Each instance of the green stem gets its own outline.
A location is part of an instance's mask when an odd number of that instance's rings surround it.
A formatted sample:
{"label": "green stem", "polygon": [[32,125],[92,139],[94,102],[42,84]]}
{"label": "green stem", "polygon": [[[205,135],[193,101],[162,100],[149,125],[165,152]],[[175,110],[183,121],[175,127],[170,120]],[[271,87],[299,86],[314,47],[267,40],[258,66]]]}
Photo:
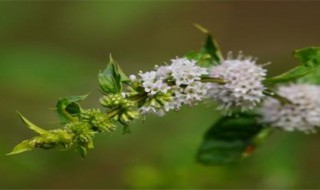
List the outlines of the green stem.
{"label": "green stem", "polygon": [[292,104],[292,102],[286,98],[268,89],[262,92],[264,93],[264,94],[268,96],[272,97],[280,101],[283,105],[288,104]]}
{"label": "green stem", "polygon": [[108,112],[107,115],[110,119],[111,118],[118,114],[121,110],[121,107],[116,107],[118,108],[115,108]]}
{"label": "green stem", "polygon": [[146,96],[149,95],[145,92],[144,92],[140,94],[139,94],[129,97],[128,96],[128,100],[135,101],[133,102],[138,102],[143,100],[148,97]]}
{"label": "green stem", "polygon": [[201,82],[208,83],[212,83],[225,84],[226,82],[226,81],[220,78],[214,78],[206,77],[202,77],[201,80]]}

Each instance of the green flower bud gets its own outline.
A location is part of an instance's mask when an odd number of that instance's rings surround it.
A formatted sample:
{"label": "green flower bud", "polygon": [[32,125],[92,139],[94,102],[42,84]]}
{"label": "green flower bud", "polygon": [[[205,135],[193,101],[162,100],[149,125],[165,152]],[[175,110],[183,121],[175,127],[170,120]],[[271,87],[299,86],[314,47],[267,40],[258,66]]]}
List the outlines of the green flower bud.
{"label": "green flower bud", "polygon": [[117,127],[113,124],[111,122],[107,116],[106,114],[101,113],[99,109],[90,109],[83,111],[80,115],[80,120],[91,125],[91,129],[95,131],[104,132],[111,132],[115,130],[116,128]]}
{"label": "green flower bud", "polygon": [[70,148],[72,144],[73,134],[66,130],[62,129],[58,129],[50,131],[49,131],[46,133],[36,137],[32,138],[29,143],[35,148],[39,148],[48,149],[60,146],[64,148]]}
{"label": "green flower bud", "polygon": [[93,148],[93,138],[95,133],[96,132],[91,129],[91,125],[88,123],[83,122],[79,121],[74,121],[76,122],[69,123],[66,125],[66,129],[70,130],[70,132],[74,134],[73,139],[77,146],[82,146],[88,148]]}
{"label": "green flower bud", "polygon": [[104,96],[100,99],[100,103],[105,107],[111,108],[120,107],[125,108],[129,107],[133,107],[136,106],[136,103],[132,101],[128,100],[124,98],[123,98],[121,94],[109,94]]}
{"label": "green flower bud", "polygon": [[151,106],[157,109],[160,109],[164,107],[164,105],[165,105],[172,100],[172,96],[171,93],[159,93],[152,97],[149,97],[144,104],[144,106]]}
{"label": "green flower bud", "polygon": [[128,124],[130,122],[139,118],[140,114],[138,111],[130,110],[126,110],[125,112],[121,113],[119,118],[118,119],[122,122],[120,123],[124,123]]}

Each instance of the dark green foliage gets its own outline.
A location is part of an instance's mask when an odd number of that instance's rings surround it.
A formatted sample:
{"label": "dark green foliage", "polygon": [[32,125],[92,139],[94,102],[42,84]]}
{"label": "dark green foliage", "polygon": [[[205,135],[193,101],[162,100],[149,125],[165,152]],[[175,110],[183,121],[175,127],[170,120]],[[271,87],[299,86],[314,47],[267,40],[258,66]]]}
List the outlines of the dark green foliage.
{"label": "dark green foliage", "polygon": [[107,66],[103,71],[98,74],[98,78],[99,80],[100,86],[103,92],[107,94],[111,93],[115,94],[116,93],[120,93],[122,89],[122,82],[126,83],[127,82],[129,81],[128,77],[124,74],[122,70],[112,57],[110,56],[109,64]]}
{"label": "dark green foliage", "polygon": [[[243,158],[250,154],[257,144],[258,140],[260,142],[261,137],[260,133],[265,133],[265,130],[270,130],[263,127],[257,120],[257,115],[249,114],[239,114],[235,116],[226,116],[222,118],[209,129],[205,135],[202,143],[199,149],[197,156],[197,160],[201,163],[207,165],[220,165],[234,163],[239,161]],[[262,135],[263,140],[267,135]]]}
{"label": "dark green foliage", "polygon": [[[274,77],[265,80],[265,85],[270,85],[279,83],[288,82],[298,79],[312,73],[317,70],[320,64],[320,48],[318,47],[309,47],[311,48],[306,48],[294,51],[294,57],[296,57],[301,63],[302,64],[286,72]],[[311,75],[310,75],[309,79],[314,80],[319,80],[317,75],[313,74]]]}
{"label": "dark green foliage", "polygon": [[78,102],[82,101],[83,100],[88,96],[86,95],[82,95],[84,96],[72,96],[64,98],[59,99],[56,105],[56,111],[58,115],[60,120],[62,124],[69,122],[69,121],[73,121],[75,116],[76,116],[81,112],[81,108]]}
{"label": "dark green foliage", "polygon": [[203,46],[202,49],[198,52],[193,51],[186,54],[185,56],[186,58],[196,60],[198,65],[202,66],[203,67],[209,67],[211,66],[220,64],[220,63],[223,58],[223,57],[218,44],[215,40],[214,38],[209,31],[205,28],[197,24],[195,24],[196,29],[197,28],[202,32],[206,34],[206,38]]}

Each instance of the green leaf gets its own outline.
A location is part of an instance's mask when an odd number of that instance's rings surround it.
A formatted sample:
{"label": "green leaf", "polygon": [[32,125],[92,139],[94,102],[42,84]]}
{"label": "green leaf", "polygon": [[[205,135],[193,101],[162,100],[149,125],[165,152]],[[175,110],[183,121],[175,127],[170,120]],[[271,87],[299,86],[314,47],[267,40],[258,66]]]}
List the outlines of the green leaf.
{"label": "green leaf", "polygon": [[49,132],[37,126],[31,122],[18,112],[19,115],[25,125],[30,129],[41,135],[48,133]]}
{"label": "green leaf", "polygon": [[214,38],[208,30],[202,26],[198,24],[195,24],[195,27],[199,29],[202,32],[206,34],[206,39],[202,49],[201,48],[200,54],[205,55],[210,55],[210,65],[208,66],[217,65],[223,60],[223,57],[218,44],[215,40]]}
{"label": "green leaf", "polygon": [[56,105],[56,110],[59,117],[61,121],[61,123],[65,123],[69,121],[73,121],[75,116],[81,112],[81,108],[79,102],[85,99],[88,95],[84,95],[80,96],[72,96],[64,98],[59,99]]}
{"label": "green leaf", "polygon": [[130,81],[129,77],[125,74],[119,65],[115,60],[113,60],[110,54],[110,59],[112,59],[113,61],[114,65],[115,64],[117,71],[120,75],[120,81],[124,83],[130,82]]}
{"label": "green leaf", "polygon": [[207,54],[204,54],[200,52],[190,51],[192,52],[188,52],[184,57],[185,57],[190,60],[194,60],[197,61],[197,64],[202,67],[208,67],[212,66],[212,62],[211,55]]}
{"label": "green leaf", "polygon": [[125,124],[123,128],[122,134],[124,135],[127,134],[131,134],[131,130],[129,126],[126,124]]}
{"label": "green leaf", "polygon": [[6,155],[9,155],[18,154],[23,152],[32,150],[34,149],[34,145],[33,147],[32,143],[30,143],[30,140],[27,140],[23,141],[14,147],[14,148],[11,152]]}
{"label": "green leaf", "polygon": [[205,135],[202,143],[199,149],[197,156],[197,160],[201,163],[207,165],[221,165],[233,163],[237,162],[250,155],[257,145],[263,141],[270,133],[270,128],[266,128],[256,121],[259,116],[250,114],[239,114],[236,116],[227,116],[222,118],[209,129]]}
{"label": "green leaf", "polygon": [[128,77],[127,77],[119,66],[116,62],[110,55],[110,59],[106,69],[98,74],[98,78],[99,80],[100,86],[103,92],[107,93],[117,93],[121,92],[122,88],[122,82],[126,83],[126,82],[130,81]]}
{"label": "green leaf", "polygon": [[[302,61],[311,62],[310,64],[312,64],[312,62],[318,62],[319,64],[320,60],[320,48],[312,48],[312,50],[310,50],[310,52],[309,56],[308,54],[302,54],[297,58],[300,59]],[[313,72],[299,79],[299,82],[305,83],[320,84],[320,67],[317,67]],[[314,52],[311,53],[311,51],[312,51]]]}
{"label": "green leaf", "polygon": [[302,64],[290,70],[289,71],[274,77],[265,80],[264,82],[266,85],[270,85],[279,83],[292,81],[298,79],[314,72],[316,73],[312,76],[310,76],[311,78],[319,81],[319,75],[316,74],[317,69],[319,69],[320,61],[320,48],[318,47],[309,47],[311,48],[306,48],[294,51],[294,57],[296,57]]}
{"label": "green leaf", "polygon": [[85,158],[87,154],[87,150],[86,147],[82,146],[78,146],[77,149],[77,150],[82,158]]}

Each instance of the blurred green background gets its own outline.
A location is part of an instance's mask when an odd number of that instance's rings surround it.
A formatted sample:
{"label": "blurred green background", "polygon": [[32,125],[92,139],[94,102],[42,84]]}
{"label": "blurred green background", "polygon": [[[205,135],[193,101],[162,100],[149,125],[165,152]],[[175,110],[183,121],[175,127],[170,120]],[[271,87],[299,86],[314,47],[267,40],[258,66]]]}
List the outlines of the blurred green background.
{"label": "blurred green background", "polygon": [[213,107],[201,105],[197,107],[185,108],[176,113],[170,113],[162,118],[150,115],[145,122],[139,121],[132,126],[132,135],[123,135],[119,132],[112,135],[99,135],[95,141],[96,148],[90,151],[87,158],[83,159],[72,151],[48,151],[38,150],[14,156],[3,156],[18,142],[34,135],[31,131],[24,127],[16,114],[17,109],[35,123],[47,129],[58,127],[54,111],[49,109],[54,107],[56,100],[61,97],[91,93],[88,99],[84,102],[84,107],[97,107],[100,94],[98,90],[97,71],[104,68],[109,52],[119,62],[126,73],[131,74],[152,69],[153,65],[162,63],[191,50],[199,50],[204,36],[192,26],[195,22],[203,25],[213,32],[224,52],[242,50],[245,54],[257,56],[259,63],[272,62],[269,75],[274,75],[292,67],[297,63],[291,56],[294,49],[315,45],[319,45],[320,35],[319,14],[320,2],[284,2],[190,1],[109,1],[9,2],[1,1],[0,6],[0,65],[1,103],[0,154],[0,188],[240,188],[320,188],[320,165],[319,136],[277,132],[248,159],[239,164],[226,167],[205,167],[195,162],[195,154],[205,131],[219,116]]}

